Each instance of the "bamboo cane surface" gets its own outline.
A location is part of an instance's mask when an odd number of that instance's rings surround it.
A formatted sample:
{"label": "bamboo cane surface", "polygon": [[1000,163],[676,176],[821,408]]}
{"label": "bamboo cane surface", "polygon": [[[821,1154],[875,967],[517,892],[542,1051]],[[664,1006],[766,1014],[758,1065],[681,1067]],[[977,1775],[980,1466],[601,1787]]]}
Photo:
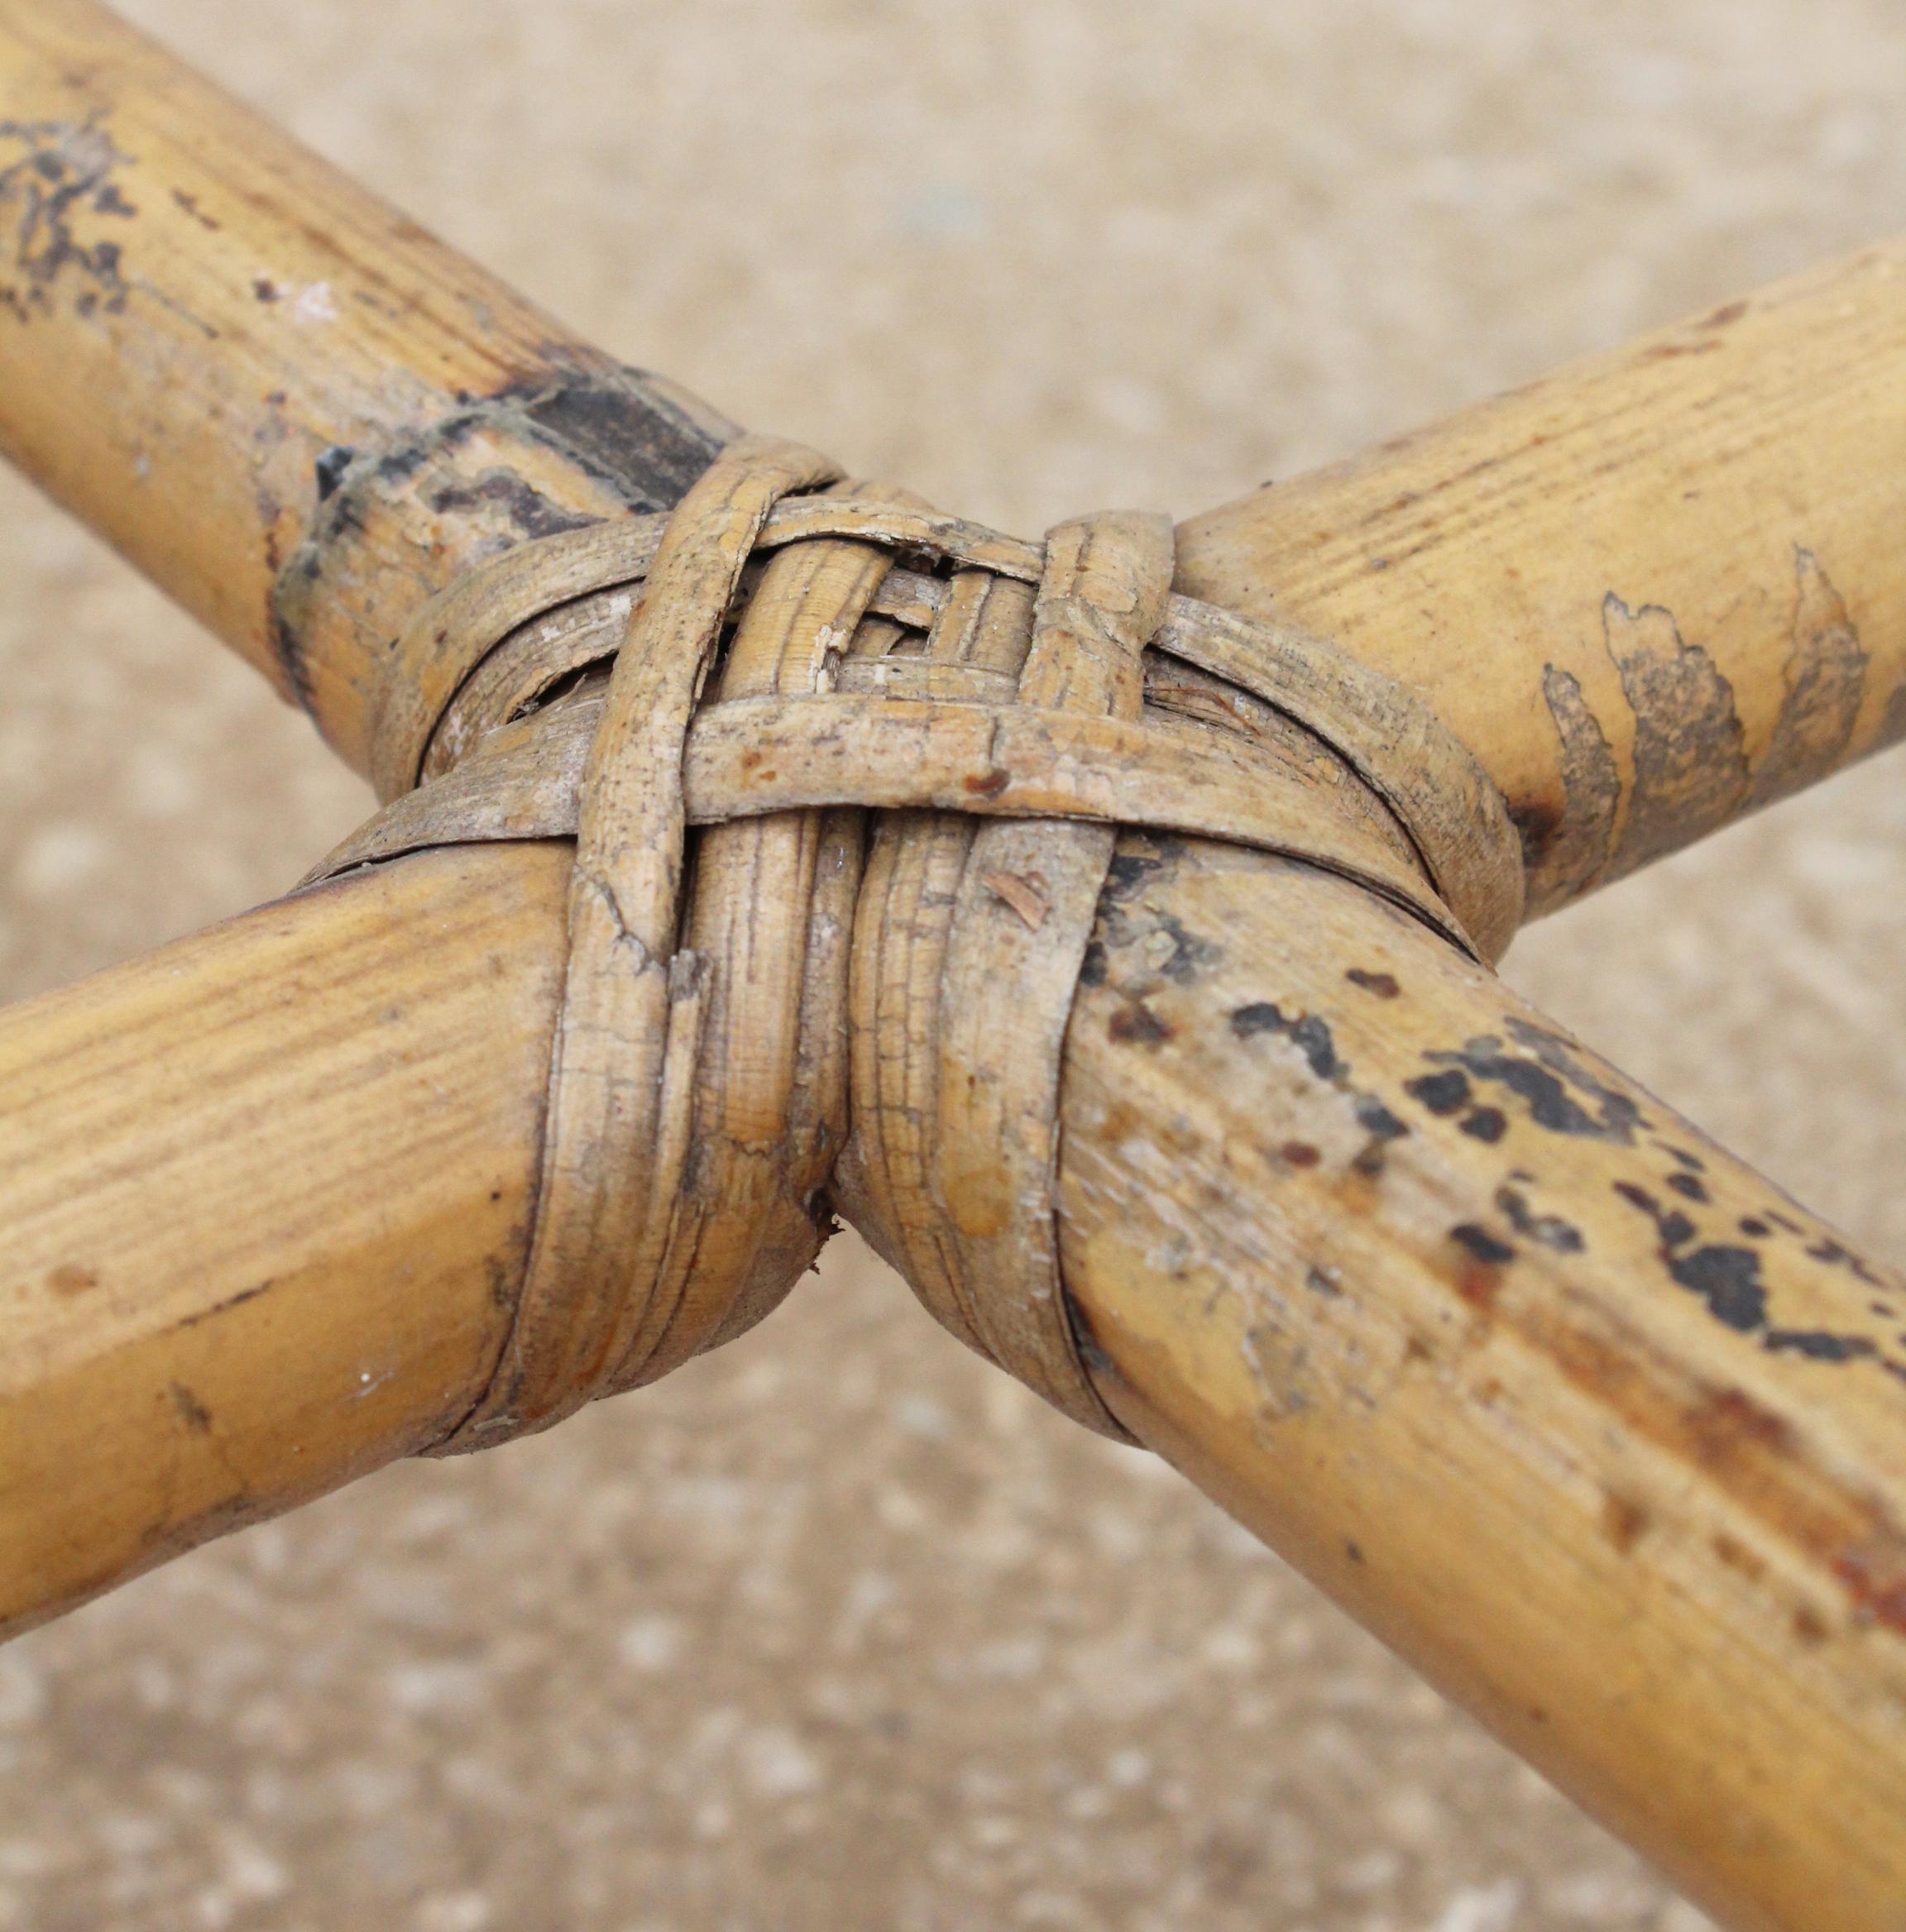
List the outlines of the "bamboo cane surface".
{"label": "bamboo cane surface", "polygon": [[[1530,859],[1530,911],[1539,915],[1906,735],[1906,556],[1894,540],[1906,410],[1880,371],[1906,352],[1906,244],[1893,244],[1761,292],[1345,463],[1191,520],[1182,537],[1184,587],[1241,610],[1298,619],[1426,691],[1491,768],[1518,820]],[[1851,605],[1835,584],[1835,571],[1856,586]]]}

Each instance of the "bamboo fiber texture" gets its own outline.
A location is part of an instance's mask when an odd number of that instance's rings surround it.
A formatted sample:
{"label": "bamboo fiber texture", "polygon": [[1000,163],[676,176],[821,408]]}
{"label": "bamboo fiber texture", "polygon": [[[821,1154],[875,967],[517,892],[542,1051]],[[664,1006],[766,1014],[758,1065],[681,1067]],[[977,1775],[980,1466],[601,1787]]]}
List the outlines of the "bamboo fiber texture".
{"label": "bamboo fiber texture", "polygon": [[[1060,1278],[1053,1200],[1064,1035],[1121,825],[1190,833],[1305,858],[1367,886],[1477,959],[1492,959],[1520,918],[1520,854],[1498,795],[1472,757],[1419,701],[1312,639],[1262,633],[1170,593],[1176,552],[1166,519],[1127,511],[1068,521],[1032,546],[935,514],[902,491],[855,492],[828,461],[794,444],[751,437],[730,446],[667,519],[633,519],[519,548],[448,587],[399,640],[378,720],[377,776],[395,802],[314,877],[445,844],[573,836],[565,996],[555,1038],[534,1236],[513,1328],[484,1395],[438,1447],[463,1451],[551,1424],[592,1398],[644,1383],[761,1317],[814,1259],[841,1200],[866,1207],[925,1303],[946,1328],[1086,1426],[1123,1438],[1080,1361]],[[1371,783],[1390,825],[1327,813],[1241,723],[1252,701],[1294,718]],[[1176,714],[1146,699],[1147,650],[1176,667]]]}

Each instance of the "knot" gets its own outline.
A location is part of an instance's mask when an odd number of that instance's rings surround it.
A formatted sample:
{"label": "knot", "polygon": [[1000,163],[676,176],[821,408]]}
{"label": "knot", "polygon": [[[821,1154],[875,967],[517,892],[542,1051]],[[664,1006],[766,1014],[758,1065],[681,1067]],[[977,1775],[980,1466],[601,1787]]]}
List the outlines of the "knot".
{"label": "knot", "polygon": [[[668,517],[636,517],[526,543],[470,571],[423,609],[395,648],[375,716],[374,779],[390,804],[311,875],[314,881],[430,845],[573,837],[567,972],[554,1040],[534,1222],[512,1328],[483,1396],[438,1447],[457,1451],[547,1426],[593,1398],[644,1382],[759,1321],[814,1260],[843,1200],[943,1325],[1080,1422],[1123,1439],[1081,1364],[1062,1293],[1054,1203],[1062,1040],[1120,829],[1215,838],[1303,859],[1358,881],[1486,962],[1505,947],[1521,914],[1520,850],[1498,792],[1468,751],[1415,696],[1303,630],[1251,622],[1171,593],[1173,534],[1162,516],[1114,512],[1062,524],[1032,545],[937,513],[900,490],[849,485],[827,461],[794,445],[750,437],[726,450]],[[1319,803],[1333,783],[1363,800],[1358,811]]]}

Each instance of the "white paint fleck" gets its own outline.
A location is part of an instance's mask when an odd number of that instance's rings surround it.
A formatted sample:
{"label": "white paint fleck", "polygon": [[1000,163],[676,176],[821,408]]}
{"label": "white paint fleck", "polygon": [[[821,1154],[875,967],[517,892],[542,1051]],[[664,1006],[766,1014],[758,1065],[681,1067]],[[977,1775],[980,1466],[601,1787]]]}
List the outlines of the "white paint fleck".
{"label": "white paint fleck", "polygon": [[305,325],[328,323],[337,319],[339,313],[329,283],[322,280],[307,286],[299,294],[293,308],[293,317],[297,323]]}

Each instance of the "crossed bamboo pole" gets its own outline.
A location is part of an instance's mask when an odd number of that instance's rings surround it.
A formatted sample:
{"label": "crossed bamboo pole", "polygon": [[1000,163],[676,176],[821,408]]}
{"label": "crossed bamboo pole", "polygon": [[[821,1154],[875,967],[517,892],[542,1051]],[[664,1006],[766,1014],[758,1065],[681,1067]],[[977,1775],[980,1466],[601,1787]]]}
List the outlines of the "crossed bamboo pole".
{"label": "crossed bamboo pole", "polygon": [[[1906,1906],[1906,1288],[1423,930],[1342,880],[1262,854],[1128,837],[1066,1046],[1061,1198],[1066,1284],[1100,1392],[1127,1424],[1733,1925],[1894,1930]],[[520,1280],[562,956],[565,852],[527,844],[425,854],[275,905],[0,1016],[0,1212],[11,1267],[0,1373],[0,1614],[22,1628],[213,1534],[290,1507],[440,1436],[481,1390]],[[415,606],[472,557],[544,528],[672,502],[730,427],[666,384],[620,369],[84,1],[0,0],[0,440],[12,457],[275,681],[360,768],[380,656]],[[1182,528],[1180,587],[1261,616],[1317,628],[1420,689],[1492,769],[1525,833],[1532,906],[1547,909],[1906,732],[1906,557],[1896,538],[1906,437],[1906,247],[1877,250]],[[1322,809],[1366,809],[1346,772],[1313,758]]]}

